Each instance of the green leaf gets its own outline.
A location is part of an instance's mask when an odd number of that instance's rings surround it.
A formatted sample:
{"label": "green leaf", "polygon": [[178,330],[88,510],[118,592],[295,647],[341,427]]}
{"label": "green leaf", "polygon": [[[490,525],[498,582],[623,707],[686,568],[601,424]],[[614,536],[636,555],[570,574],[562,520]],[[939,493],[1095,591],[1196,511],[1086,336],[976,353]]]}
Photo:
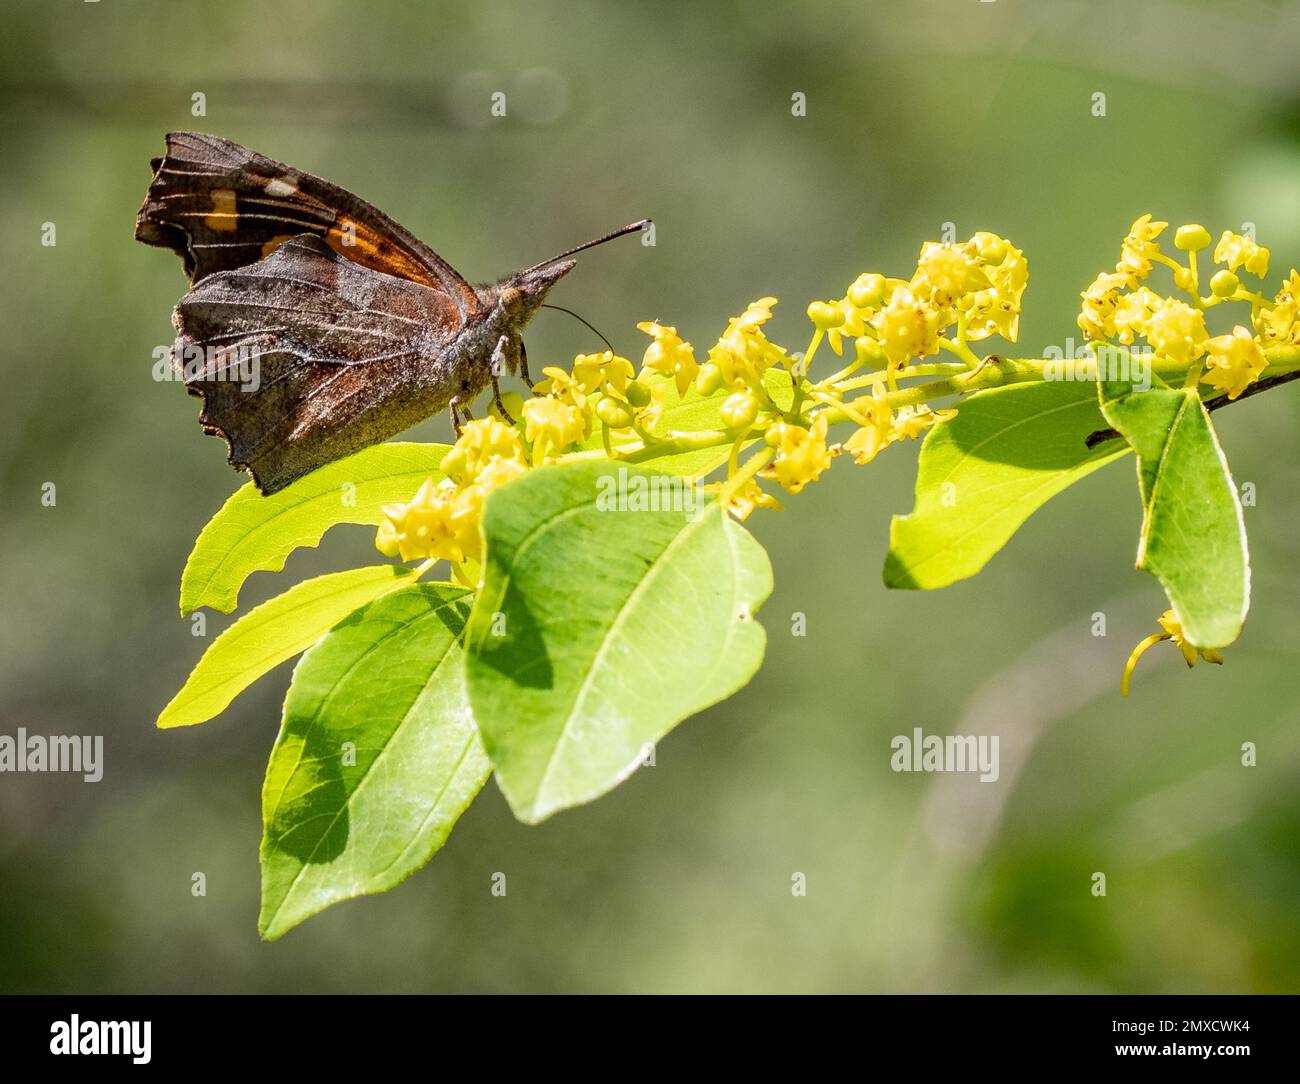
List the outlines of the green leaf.
{"label": "green leaf", "polygon": [[1093,382],[1049,381],[1012,385],[978,393],[959,403],[957,416],[928,432],[919,456],[915,509],[908,515],[893,517],[884,574],[887,587],[935,589],[976,574],[1032,513],[1065,488],[1129,450],[1118,440],[1090,449],[1084,443],[1089,434],[1107,427],[1098,406]]}
{"label": "green leaf", "polygon": [[293,549],[316,546],[327,529],[339,523],[379,525],[384,505],[409,500],[426,477],[441,477],[438,466],[448,449],[446,445],[396,442],[377,445],[321,468],[271,496],[262,496],[251,482],[237,490],[202,530],[182,574],[180,605],[182,617],[204,605],[228,614],[236,608],[240,586],[251,573],[261,570],[279,572]]}
{"label": "green leaf", "polygon": [[270,941],[334,902],[388,890],[425,864],[441,846],[491,772],[466,701],[460,639],[469,610],[470,592],[450,584],[422,584],[382,597],[346,619],[301,658],[286,698],[282,727],[271,757],[263,789],[262,904],[258,929]]}
{"label": "green leaf", "polygon": [[1101,408],[1110,424],[1121,433],[1137,453],[1137,468],[1143,515],[1136,567],[1158,577],[1190,645],[1207,649],[1223,647],[1237,639],[1249,606],[1250,570],[1243,514],[1233,479],[1207,412],[1195,388],[1135,390],[1125,383],[1106,381],[1099,385]]}
{"label": "green leaf", "polygon": [[309,579],[252,610],[226,629],[203,654],[182,688],[160,714],[156,726],[171,728],[201,723],[221,713],[241,691],[282,662],[305,650],[348,614],[372,600],[413,580],[413,570],[395,564],[360,568]]}
{"label": "green leaf", "polygon": [[683,483],[640,469],[605,463],[569,463],[534,471],[491,494],[483,517],[486,548],[484,583],[467,629],[467,679],[471,704],[501,788],[517,817],[532,824],[559,810],[591,800],[615,786],[639,765],[647,744],[657,741],[681,720],[726,697],[747,683],[761,662],[766,636],[753,615],[772,587],[770,564],[761,546],[714,502],[698,501],[694,510],[633,511],[630,503],[612,508],[621,471],[629,494],[651,484]]}

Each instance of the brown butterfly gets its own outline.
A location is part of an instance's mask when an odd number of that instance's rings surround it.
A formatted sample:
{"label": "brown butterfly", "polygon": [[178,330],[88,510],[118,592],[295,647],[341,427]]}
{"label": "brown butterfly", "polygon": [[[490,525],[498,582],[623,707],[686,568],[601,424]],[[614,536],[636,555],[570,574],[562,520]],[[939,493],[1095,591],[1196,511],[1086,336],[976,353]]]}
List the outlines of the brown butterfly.
{"label": "brown butterfly", "polygon": [[192,285],[172,314],[178,333],[171,360],[190,393],[204,400],[199,419],[204,431],[226,440],[230,465],[249,472],[262,494],[273,493],[329,462],[391,437],[447,407],[459,433],[461,415],[488,385],[502,414],[498,376],[505,370],[531,383],[521,333],[555,282],[575,266],[572,254],[649,226],[648,220],[635,223],[486,286],[472,286],[435,252],[373,206],[332,183],[279,163],[220,137],[193,132],[168,133],[165,155],[150,162],[155,173],[136,221],[135,238],[179,253]]}

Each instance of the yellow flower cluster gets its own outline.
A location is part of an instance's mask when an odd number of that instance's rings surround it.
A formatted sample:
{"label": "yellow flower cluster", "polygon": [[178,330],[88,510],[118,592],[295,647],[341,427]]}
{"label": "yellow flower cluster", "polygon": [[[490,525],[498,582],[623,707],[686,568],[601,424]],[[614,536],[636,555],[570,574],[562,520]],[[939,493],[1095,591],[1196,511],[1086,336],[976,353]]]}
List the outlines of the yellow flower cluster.
{"label": "yellow flower cluster", "polygon": [[590,437],[594,413],[610,428],[626,428],[632,424],[631,400],[638,399],[633,364],[627,359],[606,351],[599,354],[577,355],[570,373],[558,367],[547,367],[542,370],[546,378],[534,390],[541,394],[525,402],[522,410],[526,439],[533,447],[533,459],[538,462]]}
{"label": "yellow flower cluster", "polygon": [[439,465],[446,477],[436,483],[431,477],[422,484],[410,502],[384,507],[385,520],[377,530],[375,545],[380,552],[404,560],[445,559],[455,563],[481,560],[480,520],[486,495],[493,489],[527,472],[529,463],[517,431],[492,417],[466,423],[458,440]]}
{"label": "yellow flower cluster", "polygon": [[981,340],[997,333],[1011,342],[1017,339],[1023,294],[1028,282],[1028,264],[1023,252],[993,233],[978,232],[965,242],[927,242],[922,246],[914,275],[910,280],[887,278],[879,274],[864,274],[854,281],[842,299],[811,303],[807,313],[817,332],[824,335],[834,351],[840,355],[844,338],[856,339],[859,359],[881,355],[892,370],[901,370],[908,362],[937,352],[946,329],[957,325],[959,343]]}
{"label": "yellow flower cluster", "polygon": [[[1077,323],[1088,339],[1130,344],[1142,336],[1157,356],[1188,366],[1202,364],[1200,380],[1236,398],[1267,368],[1266,346],[1300,343],[1297,295],[1300,290],[1300,275],[1293,271],[1272,305],[1242,287],[1237,273],[1238,268],[1258,277],[1267,276],[1270,252],[1250,237],[1225,230],[1213,251],[1213,261],[1224,266],[1210,278],[1210,296],[1200,297],[1196,253],[1211,246],[1211,234],[1200,224],[1187,224],[1175,231],[1174,246],[1189,255],[1185,267],[1162,251],[1158,239],[1169,225],[1146,214],[1136,220],[1122,243],[1120,258],[1113,271],[1103,272],[1081,294],[1082,304]],[[1254,332],[1240,324],[1229,334],[1211,337],[1206,326],[1205,312],[1224,301],[1251,301]],[[1175,286],[1189,294],[1190,302],[1156,293],[1144,283],[1157,262],[1171,268]]]}

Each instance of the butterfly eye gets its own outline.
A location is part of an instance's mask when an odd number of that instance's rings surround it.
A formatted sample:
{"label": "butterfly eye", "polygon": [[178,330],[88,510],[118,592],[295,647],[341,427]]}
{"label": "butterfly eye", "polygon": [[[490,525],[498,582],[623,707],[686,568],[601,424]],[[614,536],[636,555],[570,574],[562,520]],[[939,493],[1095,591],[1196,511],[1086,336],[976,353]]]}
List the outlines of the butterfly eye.
{"label": "butterfly eye", "polygon": [[500,302],[502,306],[508,309],[512,309],[518,306],[522,300],[522,291],[515,287],[507,286],[501,290],[500,297]]}

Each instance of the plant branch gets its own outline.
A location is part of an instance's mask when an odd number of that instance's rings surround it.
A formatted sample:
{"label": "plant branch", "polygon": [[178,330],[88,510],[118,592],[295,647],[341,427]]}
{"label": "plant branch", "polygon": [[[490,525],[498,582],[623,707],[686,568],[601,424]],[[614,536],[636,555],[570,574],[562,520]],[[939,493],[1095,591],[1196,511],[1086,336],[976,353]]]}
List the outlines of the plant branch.
{"label": "plant branch", "polygon": [[[1300,368],[1294,371],[1282,373],[1259,380],[1247,387],[1235,400],[1224,394],[1204,401],[1204,409],[1211,412],[1243,400],[1272,388],[1300,378]],[[1111,440],[1120,439],[1122,435],[1112,427],[1091,433],[1085,440],[1085,445],[1090,449]]]}

